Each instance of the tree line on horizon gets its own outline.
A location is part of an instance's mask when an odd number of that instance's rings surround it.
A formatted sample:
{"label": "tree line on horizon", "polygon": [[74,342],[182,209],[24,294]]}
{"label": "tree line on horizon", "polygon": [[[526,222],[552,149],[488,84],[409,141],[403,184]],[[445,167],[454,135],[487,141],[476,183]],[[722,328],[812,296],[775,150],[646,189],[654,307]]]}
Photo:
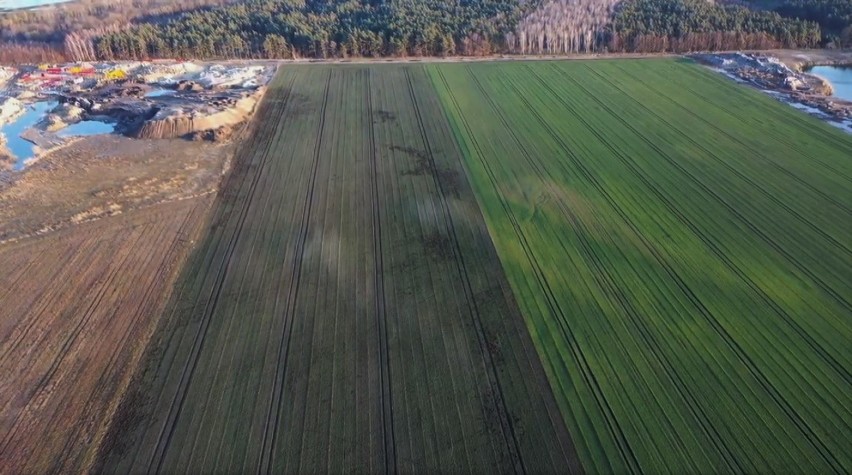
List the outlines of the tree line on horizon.
{"label": "tree line on horizon", "polygon": [[[57,51],[70,60],[111,60],[179,57],[205,59],[230,58],[319,58],[436,56],[508,54],[538,54],[630,52],[678,52],[739,49],[812,48],[826,44],[821,25],[826,24],[834,46],[852,46],[852,33],[842,22],[848,21],[843,4],[849,0],[784,0],[788,15],[768,10],[713,3],[703,0],[472,0],[465,1],[427,0],[250,0],[236,3],[232,0],[193,0],[195,5],[206,5],[189,11],[147,17],[122,23],[90,22],[91,28],[67,31],[60,46],[55,43],[33,44],[40,47],[40,58]],[[818,5],[806,20],[792,8],[804,8],[811,3]],[[28,45],[16,43],[18,56]],[[133,0],[143,2],[160,2],[164,0]]]}

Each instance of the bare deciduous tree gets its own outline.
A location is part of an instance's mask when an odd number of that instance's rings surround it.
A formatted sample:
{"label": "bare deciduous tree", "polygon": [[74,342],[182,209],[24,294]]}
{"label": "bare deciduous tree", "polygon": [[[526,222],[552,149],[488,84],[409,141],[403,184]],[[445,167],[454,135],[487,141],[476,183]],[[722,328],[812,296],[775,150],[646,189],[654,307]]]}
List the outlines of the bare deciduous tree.
{"label": "bare deciduous tree", "polygon": [[605,27],[610,20],[614,7],[621,0],[546,0],[542,5],[519,23],[516,34],[510,38],[516,51],[525,54],[545,53],[549,54],[572,53],[586,53],[598,50],[606,46]]}

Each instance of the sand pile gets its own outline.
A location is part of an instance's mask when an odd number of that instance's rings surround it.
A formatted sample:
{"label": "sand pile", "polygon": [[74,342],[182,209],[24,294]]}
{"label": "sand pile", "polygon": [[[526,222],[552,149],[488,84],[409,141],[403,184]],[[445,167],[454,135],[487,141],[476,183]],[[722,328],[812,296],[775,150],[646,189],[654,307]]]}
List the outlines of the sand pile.
{"label": "sand pile", "polygon": [[212,65],[206,70],[202,72],[198,75],[197,82],[209,88],[219,87],[219,88],[239,86],[240,87],[252,87],[258,84],[258,77],[262,75],[266,69],[264,66],[234,67],[228,67],[221,65]]}
{"label": "sand pile", "polygon": [[184,63],[156,64],[151,63],[143,65],[134,72],[139,79],[149,84],[157,84],[170,85],[175,84],[182,80],[191,79],[197,76],[199,72],[204,70],[204,66],[189,62],[182,62]]}
{"label": "sand pile", "polygon": [[6,144],[6,137],[0,132],[0,171],[9,170],[12,168],[15,162],[15,157],[7,147]]}
{"label": "sand pile", "polygon": [[53,132],[63,129],[69,125],[81,121],[85,110],[72,103],[63,103],[54,108],[49,114],[42,119],[38,125],[43,130]]}
{"label": "sand pile", "polygon": [[13,78],[17,71],[13,69],[4,67],[0,67],[0,87],[3,87],[7,82]]}
{"label": "sand pile", "polygon": [[0,97],[0,125],[11,122],[25,111],[25,107],[23,103],[15,98],[7,97]]}

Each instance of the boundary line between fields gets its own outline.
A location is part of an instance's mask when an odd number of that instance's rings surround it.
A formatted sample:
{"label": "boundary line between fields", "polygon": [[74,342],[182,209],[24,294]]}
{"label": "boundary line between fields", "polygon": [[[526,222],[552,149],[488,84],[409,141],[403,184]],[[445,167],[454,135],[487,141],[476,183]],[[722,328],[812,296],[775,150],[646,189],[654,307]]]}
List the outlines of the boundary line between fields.
{"label": "boundary line between fields", "polygon": [[[225,279],[229,272],[235,249],[240,239],[242,232],[260,177],[269,157],[269,147],[263,154],[256,172],[251,178],[244,203],[237,216],[236,225],[227,244],[226,251],[221,261],[222,265],[218,268],[213,287],[210,292],[210,296],[206,301],[202,322],[197,331],[190,354],[182,372],[178,387],[169,408],[168,414],[157,440],[157,445],[149,460],[147,472],[162,472],[162,466],[165,460],[165,455],[175,429],[201,354],[213,314],[218,305]],[[244,163],[246,176],[250,171],[251,163]],[[258,112],[266,112],[259,109]]]}
{"label": "boundary line between fields", "polygon": [[499,409],[500,421],[505,443],[510,457],[514,463],[514,469],[516,473],[528,473],[523,459],[517,435],[508,410],[494,360],[488,349],[480,312],[473,296],[472,288],[449,207],[446,198],[446,192],[441,182],[436,175],[438,169],[434,159],[433,151],[425,130],[422,117],[410,75],[409,68],[404,68],[412,103],[417,117],[418,126],[432,170],[430,174],[439,193],[439,199],[444,217],[444,222],[448,232],[452,237],[457,271],[462,281],[467,303],[476,331],[480,352],[486,365],[488,381],[495,399],[495,406]]}

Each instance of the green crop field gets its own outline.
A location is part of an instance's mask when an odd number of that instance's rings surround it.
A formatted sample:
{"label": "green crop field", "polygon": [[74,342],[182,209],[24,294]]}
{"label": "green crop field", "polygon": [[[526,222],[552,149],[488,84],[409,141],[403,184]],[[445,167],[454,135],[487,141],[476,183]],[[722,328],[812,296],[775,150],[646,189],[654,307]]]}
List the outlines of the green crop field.
{"label": "green crop field", "polygon": [[610,472],[689,473],[770,472],[852,472],[848,439],[852,424],[852,136],[684,60],[603,60],[593,61],[283,66],[266,96],[219,197],[210,230],[183,273],[146,364],[118,412],[97,467],[110,472],[431,472]]}
{"label": "green crop field", "polygon": [[429,70],[464,151],[466,166],[503,264],[538,347],[585,468],[593,472],[800,472],[811,473],[848,472],[852,467],[848,434],[852,433],[852,252],[852,137],[760,94],[693,65],[668,60],[529,63],[430,66]]}
{"label": "green crop field", "polygon": [[545,471],[577,469],[576,454],[536,352],[504,276],[475,199],[465,179],[460,154],[430,79],[423,68],[301,67],[284,69],[271,86],[250,139],[244,144],[217,208],[212,230],[185,273],[159,342],[134,395],[125,401],[102,467],[109,472],[283,473],[304,472],[449,470],[462,472]]}

